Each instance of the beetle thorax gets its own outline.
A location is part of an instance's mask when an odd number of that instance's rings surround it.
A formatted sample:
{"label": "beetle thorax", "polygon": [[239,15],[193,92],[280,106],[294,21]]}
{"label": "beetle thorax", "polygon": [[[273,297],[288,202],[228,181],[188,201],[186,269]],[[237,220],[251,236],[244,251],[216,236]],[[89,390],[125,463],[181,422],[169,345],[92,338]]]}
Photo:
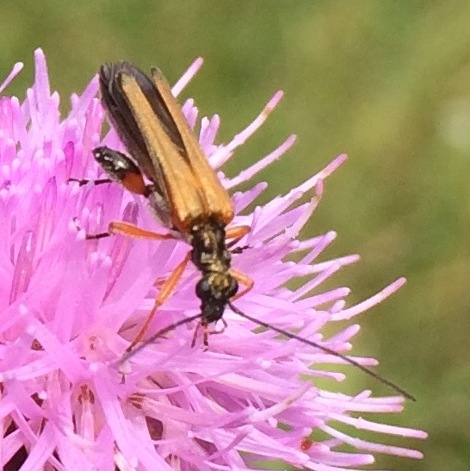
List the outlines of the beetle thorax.
{"label": "beetle thorax", "polygon": [[225,237],[225,228],[223,224],[213,221],[204,221],[206,222],[197,223],[192,226],[190,233],[188,237],[188,241],[192,246],[192,261],[199,270],[204,273],[223,273],[228,271],[230,267],[231,255],[226,246]]}
{"label": "beetle thorax", "polygon": [[218,320],[222,317],[225,307],[230,298],[235,295],[238,289],[238,284],[230,272],[231,255],[226,246],[225,237],[225,225],[215,221],[206,221],[192,225],[188,240],[192,246],[191,254],[193,263],[202,272],[202,277],[196,285],[196,294],[201,300],[201,306],[202,316],[201,323],[206,325]]}

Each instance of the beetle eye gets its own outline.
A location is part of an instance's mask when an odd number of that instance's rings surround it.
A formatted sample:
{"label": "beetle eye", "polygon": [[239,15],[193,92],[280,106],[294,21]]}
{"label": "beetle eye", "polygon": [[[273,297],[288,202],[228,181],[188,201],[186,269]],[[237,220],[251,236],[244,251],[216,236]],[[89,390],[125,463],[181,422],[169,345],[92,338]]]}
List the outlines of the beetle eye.
{"label": "beetle eye", "polygon": [[232,278],[229,290],[228,298],[233,296],[237,293],[239,288],[239,284],[237,280],[234,278]]}

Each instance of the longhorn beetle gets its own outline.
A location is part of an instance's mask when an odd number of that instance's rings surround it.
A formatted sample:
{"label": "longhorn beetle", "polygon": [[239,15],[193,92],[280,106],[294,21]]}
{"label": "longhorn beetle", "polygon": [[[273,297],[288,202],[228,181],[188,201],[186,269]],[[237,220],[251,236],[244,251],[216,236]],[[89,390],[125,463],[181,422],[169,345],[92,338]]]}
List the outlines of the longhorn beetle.
{"label": "longhorn beetle", "polygon": [[[150,77],[128,61],[101,65],[99,76],[102,103],[109,119],[132,157],[104,146],[93,150],[94,157],[110,178],[100,180],[96,183],[118,182],[130,191],[145,197],[162,223],[182,237],[192,248],[162,285],[151,312],[124,356],[125,360],[161,336],[183,324],[200,319],[191,343],[195,345],[198,329],[202,327],[204,348],[208,349],[208,335],[213,332],[208,326],[220,320],[228,327],[222,317],[227,306],[241,316],[261,326],[340,358],[358,368],[413,401],[414,397],[395,384],[354,360],[331,349],[261,321],[239,310],[231,301],[249,292],[254,282],[247,276],[231,267],[231,254],[229,248],[250,231],[249,226],[226,227],[234,219],[234,210],[230,197],[210,165],[171,91],[169,84],[158,69],[152,69]],[[158,309],[170,296],[190,260],[202,274],[196,285],[196,294],[201,303],[201,312],[166,327],[138,346]],[[174,234],[158,234],[121,221],[109,223],[108,232],[86,236],[95,239],[115,234],[156,239],[175,238]],[[85,185],[88,180],[71,179]],[[239,284],[246,286],[239,292]]]}

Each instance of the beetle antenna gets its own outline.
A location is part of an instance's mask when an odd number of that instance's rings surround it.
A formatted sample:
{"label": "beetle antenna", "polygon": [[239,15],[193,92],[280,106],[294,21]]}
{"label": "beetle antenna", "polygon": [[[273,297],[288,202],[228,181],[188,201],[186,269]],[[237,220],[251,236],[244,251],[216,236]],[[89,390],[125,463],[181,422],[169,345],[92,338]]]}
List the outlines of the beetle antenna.
{"label": "beetle antenna", "polygon": [[416,398],[398,385],[376,373],[372,370],[353,359],[319,343],[309,340],[279,328],[255,318],[241,311],[230,302],[227,303],[235,313],[254,323],[283,335],[289,338],[319,349],[324,352],[339,358],[356,367],[368,375],[402,395],[408,399],[416,402]]}
{"label": "beetle antenna", "polygon": [[[318,349],[326,353],[341,359],[346,362],[354,366],[373,378],[410,400],[416,401],[416,398],[398,385],[376,373],[372,370],[353,359],[319,343],[309,340],[265,322],[255,318],[245,313],[240,310],[230,302],[228,304],[233,311],[240,316],[258,325],[274,331],[289,338]],[[202,313],[199,313],[176,322],[160,330],[145,341],[130,351],[124,354],[120,361],[121,364],[125,362],[145,348],[149,344],[153,343],[160,337],[180,326],[191,322],[202,317]]]}
{"label": "beetle antenna", "polygon": [[121,364],[125,362],[143,349],[148,345],[155,342],[158,338],[175,329],[180,326],[191,322],[197,319],[202,317],[201,313],[185,318],[172,324],[160,330],[142,343],[131,350],[126,352],[122,357],[120,361]]}

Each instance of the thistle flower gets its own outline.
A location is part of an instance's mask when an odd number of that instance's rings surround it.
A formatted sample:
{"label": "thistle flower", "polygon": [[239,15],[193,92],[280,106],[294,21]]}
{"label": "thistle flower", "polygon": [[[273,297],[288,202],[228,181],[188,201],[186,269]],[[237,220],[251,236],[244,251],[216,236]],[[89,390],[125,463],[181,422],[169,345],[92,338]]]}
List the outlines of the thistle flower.
{"label": "thistle flower", "polygon": [[[343,427],[411,438],[425,438],[425,432],[363,420],[358,414],[399,412],[403,406],[402,396],[374,398],[369,390],[350,396],[318,388],[316,378],[343,379],[333,366],[342,361],[337,357],[264,329],[226,309],[228,327],[222,335],[211,335],[209,351],[191,347],[193,323],[169,331],[122,364],[121,358],[152,306],[160,284],[190,249],[181,240],[147,241],[120,236],[85,241],[85,234],[105,231],[109,221],[123,219],[156,231],[161,230],[144,203],[115,184],[78,186],[68,178],[98,179],[102,174],[92,157],[91,150],[103,143],[117,149],[123,146],[112,129],[100,142],[104,113],[97,96],[98,83],[94,77],[81,95],[72,96],[70,114],[61,120],[58,93],[51,93],[44,54],[38,49],[35,54],[36,80],[23,102],[5,95],[0,102],[0,232],[0,358],[2,449],[0,460],[4,469],[39,470],[164,470],[251,469],[275,461],[307,469],[329,471],[357,468],[373,462],[373,452],[420,459],[419,451],[357,439]],[[343,154],[295,189],[248,213],[246,209],[267,186],[262,182],[233,195],[238,224],[249,224],[252,230],[240,244],[249,247],[234,256],[234,267],[250,275],[255,283],[253,290],[235,302],[239,309],[262,321],[293,332],[338,352],[347,352],[359,326],[352,325],[325,339],[320,332],[325,325],[355,317],[396,291],[404,283],[401,278],[358,306],[346,307],[347,287],[323,291],[320,283],[358,258],[354,255],[321,262],[317,259],[336,236],[332,232],[301,241],[296,238],[321,198],[323,180],[345,161]],[[201,118],[199,140],[212,165],[217,169],[260,127],[282,96],[278,91],[257,118],[227,145],[214,144],[220,118]],[[190,266],[172,296],[160,309],[150,329],[154,333],[199,311],[194,289],[198,273]],[[296,140],[291,135],[274,151],[232,179],[219,175],[228,190],[251,179],[257,172],[285,153]],[[176,94],[196,72],[202,61],[196,61],[173,90]],[[197,110],[189,99],[182,109],[193,127],[197,122]],[[308,280],[298,289],[287,289],[285,282],[301,277]],[[17,64],[1,87],[2,92],[23,66]],[[361,365],[375,365],[375,359],[354,357]],[[317,366],[331,364],[329,371]],[[298,262],[288,261],[294,253]]]}

